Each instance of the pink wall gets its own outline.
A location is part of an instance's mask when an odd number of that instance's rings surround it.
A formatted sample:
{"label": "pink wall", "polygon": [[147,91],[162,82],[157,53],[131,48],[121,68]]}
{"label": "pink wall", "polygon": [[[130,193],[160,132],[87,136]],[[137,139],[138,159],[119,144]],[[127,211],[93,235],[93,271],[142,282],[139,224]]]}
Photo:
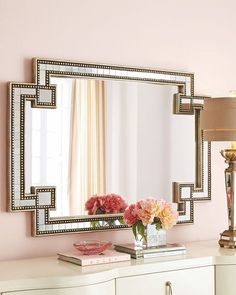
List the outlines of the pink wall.
{"label": "pink wall", "polygon": [[[235,71],[236,65],[235,53],[236,49],[235,29],[236,25],[235,13],[236,5],[235,1],[210,0],[206,1],[182,0],[177,1],[169,0],[121,0],[117,1],[101,0],[0,0],[0,137],[1,141],[0,156],[0,232],[1,236],[0,245],[0,259],[9,259],[53,255],[58,251],[65,251],[71,248],[72,243],[81,239],[91,238],[110,239],[117,242],[130,240],[132,236],[129,230],[103,233],[74,235],[34,238],[30,236],[30,213],[6,213],[7,185],[7,107],[8,103],[7,92],[7,81],[32,82],[31,57],[42,57],[104,63],[182,70],[195,72],[196,94],[203,94],[215,96],[228,95],[230,90],[236,89]],[[214,145],[213,156],[213,169],[212,202],[195,204],[195,225],[179,226],[170,231],[169,238],[173,241],[184,241],[217,238],[219,232],[226,228],[226,211],[224,198],[223,171],[224,164],[218,153],[220,145]]]}

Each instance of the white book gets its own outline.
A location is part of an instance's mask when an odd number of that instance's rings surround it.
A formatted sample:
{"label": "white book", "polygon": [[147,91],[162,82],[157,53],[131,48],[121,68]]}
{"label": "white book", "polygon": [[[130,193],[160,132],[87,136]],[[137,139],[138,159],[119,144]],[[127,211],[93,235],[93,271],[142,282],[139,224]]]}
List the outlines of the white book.
{"label": "white book", "polygon": [[83,266],[111,263],[116,262],[126,261],[131,259],[131,258],[130,254],[118,252],[113,250],[107,250],[103,253],[98,255],[84,255],[79,253],[78,250],[76,253],[75,251],[63,253],[58,253],[58,259],[76,264]]}
{"label": "white book", "polygon": [[144,255],[139,257],[141,258],[147,258],[164,257],[171,256],[180,255],[184,255],[186,254],[186,250],[177,250],[175,251],[160,252],[154,253],[147,253],[143,254]]}
{"label": "white book", "polygon": [[141,247],[135,246],[135,244],[126,244],[114,245],[115,249],[116,250],[122,252],[128,253],[134,255],[138,255],[150,253],[158,253],[162,252],[164,253],[172,251],[175,251],[186,250],[185,246],[180,244],[169,244],[169,243],[167,244],[162,246],[150,247],[145,248]]}

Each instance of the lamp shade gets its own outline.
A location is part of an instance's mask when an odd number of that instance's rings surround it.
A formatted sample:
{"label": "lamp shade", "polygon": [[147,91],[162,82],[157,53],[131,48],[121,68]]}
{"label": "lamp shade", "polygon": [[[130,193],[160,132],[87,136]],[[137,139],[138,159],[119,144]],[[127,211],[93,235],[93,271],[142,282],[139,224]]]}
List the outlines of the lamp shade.
{"label": "lamp shade", "polygon": [[232,97],[222,97],[218,98],[209,98],[205,100],[204,105],[204,110],[201,111],[200,122],[200,127],[203,131],[204,140],[209,141],[236,141],[236,98]]}

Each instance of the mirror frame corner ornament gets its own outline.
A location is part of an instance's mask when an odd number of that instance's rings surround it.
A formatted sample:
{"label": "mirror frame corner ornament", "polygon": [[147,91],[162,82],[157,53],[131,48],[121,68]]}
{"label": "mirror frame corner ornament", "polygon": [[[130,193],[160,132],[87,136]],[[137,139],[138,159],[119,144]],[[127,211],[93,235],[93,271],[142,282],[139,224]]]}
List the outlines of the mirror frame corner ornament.
{"label": "mirror frame corner ornament", "polygon": [[[110,230],[128,228],[128,226],[118,222],[116,226],[116,221],[122,220],[122,214],[113,215],[64,217],[50,217],[50,210],[55,210],[56,191],[56,187],[31,187],[30,193],[25,193],[25,168],[24,161],[25,153],[24,149],[25,107],[25,102],[30,100],[32,108],[56,108],[56,86],[50,84],[50,76],[98,78],[135,81],[177,86],[178,92],[174,97],[174,114],[195,116],[195,151],[196,175],[195,179],[192,183],[178,182],[173,183],[173,202],[178,204],[179,217],[178,224],[192,224],[194,221],[194,201],[200,201],[211,200],[211,147],[210,143],[204,143],[208,146],[204,147],[202,133],[199,127],[200,111],[203,107],[205,96],[194,96],[194,75],[193,73],[129,67],[99,64],[95,64],[38,58],[33,58],[34,74],[34,83],[9,83],[10,111],[10,182],[9,210],[13,212],[18,211],[33,211],[32,231],[34,236],[81,232],[99,230]],[[109,225],[91,228],[90,223],[94,221],[113,221],[113,225]]]}

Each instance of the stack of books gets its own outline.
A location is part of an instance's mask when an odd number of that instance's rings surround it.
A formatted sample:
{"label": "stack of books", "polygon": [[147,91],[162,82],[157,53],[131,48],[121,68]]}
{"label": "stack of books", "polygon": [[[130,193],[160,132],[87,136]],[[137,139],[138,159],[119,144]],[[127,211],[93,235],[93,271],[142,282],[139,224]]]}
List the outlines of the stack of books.
{"label": "stack of books", "polygon": [[185,246],[178,244],[167,244],[163,246],[151,247],[148,248],[138,247],[133,244],[122,244],[120,245],[114,245],[115,250],[121,252],[127,253],[131,255],[131,257],[135,259],[144,258],[151,258],[167,256],[178,255],[184,255],[186,254],[186,250]]}
{"label": "stack of books", "polygon": [[76,264],[83,266],[87,266],[92,265],[109,263],[125,261],[130,260],[131,258],[130,254],[126,253],[120,253],[116,251],[112,250],[106,250],[104,253],[96,255],[85,255],[81,254],[77,251],[62,253],[58,253],[58,259]]}

